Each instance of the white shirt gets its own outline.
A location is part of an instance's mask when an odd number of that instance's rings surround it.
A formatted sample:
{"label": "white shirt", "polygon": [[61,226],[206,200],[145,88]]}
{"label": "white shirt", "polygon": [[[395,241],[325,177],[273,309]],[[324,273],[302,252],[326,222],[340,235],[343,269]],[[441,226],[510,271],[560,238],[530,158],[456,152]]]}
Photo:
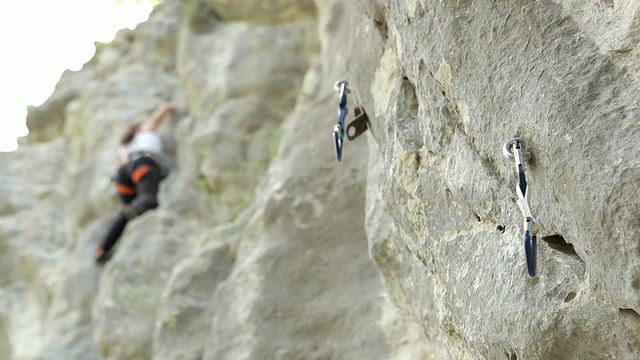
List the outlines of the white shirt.
{"label": "white shirt", "polygon": [[127,156],[139,151],[147,152],[151,152],[158,155],[162,155],[162,142],[160,136],[156,132],[150,131],[144,131],[142,132],[136,133],[133,139],[127,146],[126,150]]}

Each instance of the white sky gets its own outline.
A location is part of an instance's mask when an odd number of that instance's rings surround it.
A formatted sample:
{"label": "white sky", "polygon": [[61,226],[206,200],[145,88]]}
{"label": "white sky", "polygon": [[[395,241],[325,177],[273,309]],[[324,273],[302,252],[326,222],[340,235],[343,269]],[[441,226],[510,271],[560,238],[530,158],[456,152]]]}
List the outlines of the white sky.
{"label": "white sky", "polygon": [[119,29],[128,28],[132,29],[139,23],[147,20],[153,6],[147,0],[0,0],[0,84],[0,153],[17,150],[17,138],[28,134],[26,123],[26,106],[31,105],[41,105],[51,94],[65,69],[78,70],[95,54],[95,41],[108,42],[112,40]]}

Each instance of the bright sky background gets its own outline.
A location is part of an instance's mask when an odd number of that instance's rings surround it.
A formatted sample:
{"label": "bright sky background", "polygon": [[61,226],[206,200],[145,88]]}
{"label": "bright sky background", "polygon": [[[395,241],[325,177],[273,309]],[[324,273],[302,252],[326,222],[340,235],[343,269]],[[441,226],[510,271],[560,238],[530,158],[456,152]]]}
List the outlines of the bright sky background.
{"label": "bright sky background", "polygon": [[0,0],[0,84],[0,152],[14,151],[18,147],[17,138],[28,134],[26,123],[27,105],[40,105],[51,95],[56,84],[65,70],[78,70],[93,57],[95,50],[94,42],[108,42],[112,40],[119,29],[128,28],[133,29],[139,23],[147,20],[153,6],[147,0]]}

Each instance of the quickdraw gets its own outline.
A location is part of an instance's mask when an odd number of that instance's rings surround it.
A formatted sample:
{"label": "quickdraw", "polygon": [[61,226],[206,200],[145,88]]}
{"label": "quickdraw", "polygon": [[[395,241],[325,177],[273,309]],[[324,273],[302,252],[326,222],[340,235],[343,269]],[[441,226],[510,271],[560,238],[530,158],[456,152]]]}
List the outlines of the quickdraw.
{"label": "quickdraw", "polygon": [[515,161],[518,178],[518,184],[516,187],[516,191],[518,198],[518,205],[524,217],[524,246],[528,272],[531,277],[536,276],[537,238],[537,234],[539,230],[531,211],[528,201],[529,192],[527,188],[527,183],[523,163],[523,161],[529,161],[531,157],[530,153],[526,152],[523,143],[521,139],[511,139],[504,144],[503,149],[503,153],[506,157]]}
{"label": "quickdraw", "polygon": [[338,118],[337,122],[334,126],[332,136],[335,153],[338,161],[341,161],[343,144],[345,134],[350,141],[352,141],[364,133],[368,128],[369,119],[363,107],[358,103],[354,110],[355,119],[347,126],[345,132],[345,119],[348,113],[347,100],[347,95],[350,91],[347,81],[340,81],[335,84],[335,89],[339,94],[339,101],[337,109],[338,113]]}

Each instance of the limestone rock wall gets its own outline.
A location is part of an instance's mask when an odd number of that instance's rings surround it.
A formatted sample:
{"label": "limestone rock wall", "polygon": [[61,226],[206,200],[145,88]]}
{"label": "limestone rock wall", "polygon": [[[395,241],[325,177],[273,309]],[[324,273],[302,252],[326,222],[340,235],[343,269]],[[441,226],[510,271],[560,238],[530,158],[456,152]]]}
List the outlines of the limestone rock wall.
{"label": "limestone rock wall", "polygon": [[[497,3],[491,1],[193,0],[166,0],[134,31],[121,31],[111,44],[99,45],[95,57],[78,72],[65,72],[49,101],[28,113],[29,136],[16,153],[0,154],[0,267],[0,359],[263,359],[634,359],[640,356],[640,260],[638,192],[634,188],[640,176],[638,50],[640,7],[635,1],[552,1]],[[110,179],[120,132],[166,101],[181,108],[161,126],[171,172],[161,185],[160,206],[129,223],[113,258],[103,268],[92,263],[92,253],[119,207]],[[527,276],[521,237],[522,216],[515,201],[515,165],[501,154],[504,141],[520,136],[534,157],[526,166],[532,211],[540,225],[537,277]],[[336,162],[329,135],[336,119],[335,81],[347,79],[351,85],[350,110],[358,98],[369,112],[371,130],[354,142],[345,142],[343,161]]]}
{"label": "limestone rock wall", "polygon": [[[377,151],[371,151],[368,184],[367,228],[373,256],[398,304],[420,322],[425,333],[447,347],[453,358],[559,358],[636,358],[639,352],[640,308],[638,243],[633,236],[638,232],[638,193],[633,187],[640,174],[638,158],[639,119],[636,57],[639,8],[636,2],[548,2],[499,4],[488,1],[462,1],[453,3],[405,1],[379,5],[387,40],[370,85],[364,73],[356,85],[371,89],[376,118],[372,133]],[[515,202],[515,165],[501,154],[502,143],[513,137],[522,137],[534,160],[525,166],[528,177],[531,207],[540,225],[537,278],[527,276],[522,243],[522,216]],[[380,232],[379,220],[388,218],[392,225]],[[369,24],[363,20],[358,27],[362,34]]]}

